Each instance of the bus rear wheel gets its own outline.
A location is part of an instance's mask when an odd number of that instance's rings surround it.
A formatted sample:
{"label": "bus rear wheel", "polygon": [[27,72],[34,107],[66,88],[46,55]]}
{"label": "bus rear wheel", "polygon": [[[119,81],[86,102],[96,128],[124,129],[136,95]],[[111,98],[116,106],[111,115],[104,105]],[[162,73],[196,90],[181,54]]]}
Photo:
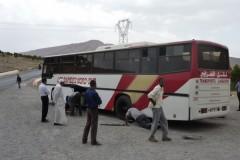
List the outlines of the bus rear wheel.
{"label": "bus rear wheel", "polygon": [[123,96],[118,97],[118,98],[115,105],[115,112],[118,118],[123,119],[125,118],[125,114],[127,111],[131,106],[132,105],[130,100],[128,96],[123,95]]}

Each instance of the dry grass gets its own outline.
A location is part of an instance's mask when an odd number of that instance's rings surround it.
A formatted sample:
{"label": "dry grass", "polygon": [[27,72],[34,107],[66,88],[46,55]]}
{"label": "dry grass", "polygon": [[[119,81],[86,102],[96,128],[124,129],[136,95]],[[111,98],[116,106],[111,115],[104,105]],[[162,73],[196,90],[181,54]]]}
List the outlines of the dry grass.
{"label": "dry grass", "polygon": [[33,59],[24,57],[16,57],[8,55],[3,56],[5,57],[1,56],[0,57],[0,73],[15,70],[17,70],[21,71],[29,69],[38,68],[38,66],[41,62],[42,64],[42,60],[37,59]]}

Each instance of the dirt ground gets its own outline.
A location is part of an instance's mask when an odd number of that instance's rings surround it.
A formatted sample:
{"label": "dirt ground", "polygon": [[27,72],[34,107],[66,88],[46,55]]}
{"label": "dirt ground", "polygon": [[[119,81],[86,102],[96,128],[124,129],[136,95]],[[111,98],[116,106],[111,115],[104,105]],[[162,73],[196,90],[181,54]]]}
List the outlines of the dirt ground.
{"label": "dirt ground", "polygon": [[[30,81],[21,88],[23,89],[17,89],[17,86],[13,86],[4,91],[0,91],[0,156],[2,160],[94,160],[185,160],[240,160],[240,112],[235,111],[237,106],[236,96],[232,98],[232,106],[231,111],[226,118],[215,118],[192,122],[169,122],[169,131],[172,142],[165,142],[151,143],[147,141],[150,131],[139,127],[133,123],[129,127],[125,126],[112,126],[100,125],[104,123],[114,123],[121,124],[124,122],[112,116],[114,114],[105,113],[101,113],[99,119],[98,140],[104,145],[100,146],[91,146],[89,143],[85,145],[81,144],[81,139],[85,122],[85,115],[82,116],[68,117],[68,126],[53,126],[53,106],[49,107],[48,119],[52,122],[46,124],[40,123],[41,109],[41,104],[37,89],[32,87]],[[158,139],[162,138],[160,129],[156,135]]]}

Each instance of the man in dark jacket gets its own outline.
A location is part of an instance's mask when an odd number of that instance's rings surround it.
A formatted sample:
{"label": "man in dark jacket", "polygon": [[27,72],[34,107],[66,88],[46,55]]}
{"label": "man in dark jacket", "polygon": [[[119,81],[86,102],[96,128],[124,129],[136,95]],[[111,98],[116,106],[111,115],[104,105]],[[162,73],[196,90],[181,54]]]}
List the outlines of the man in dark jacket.
{"label": "man in dark jacket", "polygon": [[91,127],[91,144],[94,145],[101,145],[96,139],[97,134],[98,120],[98,107],[102,102],[102,101],[95,89],[96,89],[96,81],[92,80],[91,82],[90,80],[90,88],[88,89],[87,90],[85,94],[85,100],[87,108],[87,121],[84,130],[82,141],[83,144],[86,144],[87,142],[89,131]]}
{"label": "man in dark jacket", "polygon": [[19,75],[18,73],[16,81],[18,85],[19,88],[21,88],[21,77]]}

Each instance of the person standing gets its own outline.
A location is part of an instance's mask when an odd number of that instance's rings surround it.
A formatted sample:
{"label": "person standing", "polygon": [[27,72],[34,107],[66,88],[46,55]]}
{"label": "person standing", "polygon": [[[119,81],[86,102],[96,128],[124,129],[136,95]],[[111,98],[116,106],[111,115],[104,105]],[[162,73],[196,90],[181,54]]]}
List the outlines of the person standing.
{"label": "person standing", "polygon": [[54,121],[54,125],[63,125],[67,123],[67,119],[65,111],[65,105],[63,93],[62,88],[63,83],[64,85],[64,81],[60,79],[56,85],[53,92],[53,99],[55,106]]}
{"label": "person standing", "polygon": [[150,136],[148,140],[152,142],[158,142],[158,140],[154,136],[158,128],[158,121],[160,125],[162,130],[162,141],[171,141],[171,138],[168,137],[168,122],[165,116],[164,112],[162,108],[163,103],[164,85],[164,80],[161,78],[158,85],[154,87],[154,88],[148,95],[149,101],[149,107],[152,108],[153,116],[153,120],[151,128],[151,132]]}
{"label": "person standing", "polygon": [[90,88],[88,89],[87,90],[85,94],[85,100],[87,108],[87,119],[83,134],[82,143],[85,144],[87,143],[88,136],[90,128],[91,128],[91,144],[94,145],[101,145],[96,139],[97,134],[98,122],[98,107],[102,102],[101,98],[100,97],[96,91],[96,82],[95,80],[91,80],[90,83]]}
{"label": "person standing", "polygon": [[16,81],[18,85],[19,90],[21,87],[21,76],[20,78],[19,74],[17,74],[17,78]]}
{"label": "person standing", "polygon": [[238,111],[240,111],[240,78],[239,78],[237,83],[235,87],[237,92],[238,99],[239,103],[239,107]]}
{"label": "person standing", "polygon": [[42,115],[41,122],[43,123],[45,123],[50,122],[46,119],[48,111],[49,100],[48,96],[50,92],[49,91],[46,86],[46,82],[47,82],[46,78],[43,78],[41,84],[39,86],[39,92],[41,97],[42,105]]}

